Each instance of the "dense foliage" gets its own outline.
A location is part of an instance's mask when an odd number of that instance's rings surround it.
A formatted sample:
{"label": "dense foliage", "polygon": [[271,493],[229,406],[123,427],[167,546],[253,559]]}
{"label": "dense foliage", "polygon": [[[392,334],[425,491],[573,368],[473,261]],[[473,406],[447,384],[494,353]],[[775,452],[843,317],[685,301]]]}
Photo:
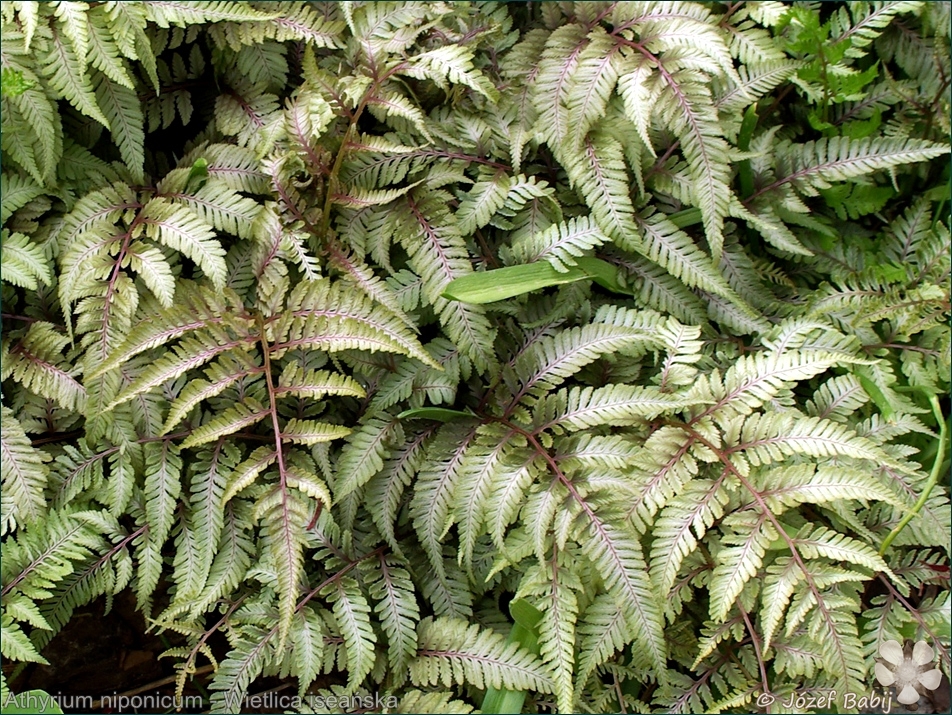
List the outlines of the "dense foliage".
{"label": "dense foliage", "polygon": [[[157,2],[2,3],[2,529],[3,657],[34,663],[79,606],[131,589],[154,629],[178,635],[172,657],[184,688],[198,663],[216,662],[210,708],[234,712],[259,676],[294,677],[302,692],[394,693],[406,712],[470,711],[488,688],[528,691],[527,709],[563,711],[752,711],[760,694],[819,688],[868,694],[878,647],[886,640],[926,639],[950,673],[949,502],[944,437],[950,374],[949,3],[906,2],[800,3]],[[537,648],[510,635],[513,598],[538,609]],[[210,638],[220,631],[231,650],[214,651]]]}

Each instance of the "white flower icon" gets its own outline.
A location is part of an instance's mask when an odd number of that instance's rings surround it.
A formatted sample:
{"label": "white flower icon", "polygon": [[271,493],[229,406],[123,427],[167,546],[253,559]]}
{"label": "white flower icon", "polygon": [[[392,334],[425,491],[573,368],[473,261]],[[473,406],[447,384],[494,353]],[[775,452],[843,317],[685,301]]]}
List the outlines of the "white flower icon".
{"label": "white flower icon", "polygon": [[934,656],[933,649],[924,641],[917,642],[912,650],[911,657],[907,656],[902,645],[893,639],[883,643],[879,650],[880,658],[875,665],[875,674],[878,682],[884,686],[894,686],[898,694],[897,700],[906,706],[917,702],[922,688],[934,690],[939,686],[941,679],[941,672],[936,668],[927,669],[932,663]]}

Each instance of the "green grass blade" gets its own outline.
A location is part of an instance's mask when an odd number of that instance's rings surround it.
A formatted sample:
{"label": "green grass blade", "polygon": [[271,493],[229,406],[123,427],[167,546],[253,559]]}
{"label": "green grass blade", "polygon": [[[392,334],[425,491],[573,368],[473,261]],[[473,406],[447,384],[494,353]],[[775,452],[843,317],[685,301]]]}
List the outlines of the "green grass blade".
{"label": "green grass blade", "polygon": [[[540,655],[537,627],[542,617],[542,613],[526,601],[520,599],[512,602],[510,606],[510,612],[515,622],[506,641],[518,643],[522,647],[536,655]],[[481,712],[487,715],[504,714],[521,714],[527,692],[519,690],[498,689],[490,686],[486,692],[481,708]]]}
{"label": "green grass blade", "polygon": [[577,265],[568,268],[567,272],[560,272],[544,261],[469,274],[456,279],[449,283],[442,294],[445,298],[471,304],[482,304],[491,303],[556,285],[561,285],[584,280],[591,280],[614,292],[630,294],[619,281],[617,268],[602,260],[589,257],[576,258]]}

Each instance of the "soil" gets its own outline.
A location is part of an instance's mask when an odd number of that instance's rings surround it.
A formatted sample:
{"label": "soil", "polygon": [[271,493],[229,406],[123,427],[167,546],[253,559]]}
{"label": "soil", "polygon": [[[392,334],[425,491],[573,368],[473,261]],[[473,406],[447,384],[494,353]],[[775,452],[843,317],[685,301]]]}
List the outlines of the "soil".
{"label": "soil", "polygon": [[[52,639],[42,653],[51,665],[28,664],[13,677],[18,664],[3,664],[3,671],[12,692],[18,693],[36,689],[45,691],[57,699],[65,713],[174,713],[175,663],[181,660],[173,657],[159,659],[159,655],[170,648],[184,646],[184,638],[174,633],[147,633],[145,619],[136,609],[135,596],[128,590],[115,597],[112,609],[106,614],[106,599],[101,598],[77,610],[63,629]],[[184,713],[207,712],[210,706],[208,686],[213,676],[212,667],[201,657],[197,665],[198,673],[188,680],[183,693]],[[260,697],[275,693],[294,695],[297,691],[297,679],[257,678],[249,696],[257,695],[265,707],[252,706],[242,712],[278,713],[286,710],[267,707],[268,700]],[[207,642],[217,657],[222,660],[229,649],[224,634],[215,632]],[[311,688],[328,687],[335,679],[319,677]],[[157,702],[155,695],[163,698],[163,702]]]}
{"label": "soil", "polygon": [[[174,634],[158,635],[146,632],[146,624],[142,615],[135,610],[135,597],[127,591],[115,597],[112,610],[106,614],[106,600],[102,598],[85,607],[78,609],[62,631],[55,636],[43,652],[50,665],[30,664],[9,683],[13,693],[36,689],[44,690],[58,699],[65,712],[116,712],[107,699],[146,687],[145,694],[174,696],[174,683],[164,683],[168,678],[175,675],[174,658],[158,659],[162,652],[182,641]],[[175,709],[139,707],[136,712],[169,712]],[[195,688],[186,687],[185,694],[200,695]],[[9,677],[8,666],[4,664],[4,671]]]}

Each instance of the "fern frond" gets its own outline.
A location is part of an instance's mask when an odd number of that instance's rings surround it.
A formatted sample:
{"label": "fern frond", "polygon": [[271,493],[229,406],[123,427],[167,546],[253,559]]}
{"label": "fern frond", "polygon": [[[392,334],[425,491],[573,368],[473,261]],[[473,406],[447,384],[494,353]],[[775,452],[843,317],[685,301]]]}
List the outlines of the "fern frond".
{"label": "fern frond", "polygon": [[728,83],[722,92],[717,93],[714,103],[719,112],[726,114],[739,111],[749,105],[752,98],[758,98],[766,95],[769,91],[791,77],[797,68],[797,64],[781,59],[762,63],[750,64],[738,68],[739,83]]}
{"label": "fern frond", "polygon": [[608,385],[601,388],[574,388],[564,389],[542,398],[534,409],[534,422],[538,431],[555,427],[570,431],[588,428],[604,424],[636,424],[669,411],[674,412],[685,408],[694,403],[692,399],[670,395],[652,387],[617,385]]}
{"label": "fern frond", "polygon": [[329,599],[333,604],[334,617],[344,641],[346,649],[349,677],[348,688],[352,690],[357,687],[364,678],[372,669],[375,657],[376,636],[371,626],[369,615],[371,609],[355,579],[345,577],[337,580],[329,589]]}
{"label": "fern frond", "polygon": [[518,356],[513,365],[513,370],[522,385],[513,397],[511,404],[515,404],[526,395],[541,396],[588,364],[607,354],[620,353],[633,353],[646,344],[652,344],[655,339],[649,326],[631,325],[593,324],[562,331],[537,342]]}
{"label": "fern frond", "polygon": [[723,478],[714,481],[695,478],[686,484],[684,490],[664,507],[654,526],[655,539],[652,543],[651,558],[651,571],[658,584],[662,594],[667,594],[674,584],[684,559],[697,548],[699,542],[714,523],[723,516],[728,497]]}
{"label": "fern frond", "polygon": [[390,121],[399,131],[401,121],[412,127],[427,140],[432,140],[432,137],[426,126],[426,116],[416,105],[404,96],[392,90],[388,91],[384,90],[377,93],[369,98],[368,107],[372,113],[382,121]]}
{"label": "fern frond", "polygon": [[724,620],[745,586],[758,572],[769,544],[778,535],[768,522],[765,515],[754,516],[735,514],[725,520],[725,529],[729,525],[730,531],[724,534],[723,543],[727,544],[717,553],[717,563],[712,574],[709,590],[711,598],[710,607],[710,616],[716,623]]}
{"label": "fern frond", "polygon": [[165,29],[172,25],[183,26],[225,21],[263,21],[274,19],[272,13],[265,13],[239,3],[216,0],[197,6],[182,2],[173,2],[164,0],[145,6],[146,17]]}
{"label": "fern frond", "polygon": [[381,619],[384,632],[387,637],[388,661],[399,678],[406,678],[404,668],[416,653],[417,647],[417,625],[420,619],[420,612],[409,573],[395,560],[381,557],[376,565],[372,563],[371,582],[369,586],[370,595],[375,601],[374,611]]}
{"label": "fern frond", "polygon": [[560,712],[568,712],[574,709],[575,697],[575,685],[573,678],[575,660],[576,622],[579,610],[576,593],[583,590],[582,584],[567,563],[559,563],[556,556],[551,564],[533,568],[525,576],[516,597],[534,596],[534,601],[540,605],[543,616],[539,624],[540,652],[542,659],[553,671],[553,689],[558,700]]}
{"label": "fern frond", "polygon": [[130,264],[163,307],[168,308],[172,306],[175,289],[175,280],[170,266],[165,256],[157,246],[150,246],[140,241],[135,241],[130,244],[127,250],[130,260]]}
{"label": "fern frond", "polygon": [[857,540],[821,526],[816,528],[808,527],[801,530],[793,539],[796,549],[806,558],[814,558],[818,555],[828,558],[836,562],[846,562],[865,567],[874,572],[882,572],[896,578],[883,559],[873,548]]}
{"label": "fern frond", "polygon": [[268,155],[284,131],[283,118],[278,111],[279,103],[276,95],[263,91],[259,88],[247,81],[242,88],[242,94],[224,94],[217,97],[215,109],[215,117],[219,130],[227,136],[235,136],[240,147],[248,147],[258,156]]}
{"label": "fern frond", "polygon": [[[137,379],[123,389],[105,409],[109,410],[177,377],[191,369],[201,366],[226,351],[240,347],[248,348],[248,339],[240,339],[222,344],[218,344],[206,338],[202,334],[201,339],[190,336],[184,338],[157,361],[142,372]],[[238,362],[233,360],[232,365],[238,366]]]}
{"label": "fern frond", "polygon": [[509,460],[519,462],[518,457],[511,452],[517,444],[509,445],[515,434],[513,429],[492,425],[480,428],[480,434],[464,455],[460,471],[460,481],[455,490],[455,509],[453,520],[458,523],[460,538],[459,554],[460,562],[467,570],[472,570],[472,558],[475,544],[481,533],[493,483],[499,481],[502,474],[510,471]]}
{"label": "fern frond", "polygon": [[281,394],[285,393],[317,399],[329,394],[365,397],[365,391],[353,378],[337,373],[320,370],[306,370],[296,363],[290,363],[284,370],[274,392]]}
{"label": "fern frond", "polygon": [[782,621],[784,612],[789,604],[795,590],[798,586],[807,576],[791,556],[781,556],[767,567],[762,593],[762,600],[764,608],[761,617],[765,649],[769,648],[775,634]]}
{"label": "fern frond", "polygon": [[882,31],[897,15],[919,11],[923,3],[909,0],[871,2],[862,6],[851,7],[848,14],[845,7],[831,16],[831,40],[835,43],[849,41],[849,46],[844,53],[848,57],[862,57],[866,54],[862,49],[868,46],[880,35]]}
{"label": "fern frond", "polygon": [[81,512],[73,513],[61,510],[48,511],[43,520],[43,528],[33,531],[19,532],[18,538],[5,541],[5,560],[2,566],[2,579],[4,591],[11,592],[15,589],[29,598],[35,599],[52,597],[52,589],[74,571],[73,562],[80,562],[92,558],[103,546],[104,540],[96,531],[98,514]]}
{"label": "fern frond", "polygon": [[0,212],[0,223],[6,224],[7,220],[13,213],[44,193],[43,189],[28,177],[16,173],[6,172],[0,175]]}
{"label": "fern frond", "polygon": [[621,60],[620,45],[601,28],[597,28],[588,34],[588,43],[578,57],[578,65],[572,73],[570,88],[564,100],[566,113],[567,133],[563,140],[571,147],[579,147],[594,124],[604,116],[620,73]]}
{"label": "fern frond", "polygon": [[891,464],[895,462],[870,442],[843,425],[826,420],[787,413],[763,414],[750,415],[745,421],[738,448],[743,450],[745,455],[752,465],[767,464],[781,460],[784,455],[803,454],[818,457],[845,456],[869,460],[877,464],[886,463]]}
{"label": "fern frond", "polygon": [[384,467],[384,459],[389,456],[392,444],[401,442],[404,434],[400,423],[395,419],[375,418],[368,421],[352,434],[341,453],[337,466],[334,487],[335,496],[339,500],[362,486]]}
{"label": "fern frond", "polygon": [[473,596],[467,585],[467,577],[459,566],[450,557],[441,562],[440,567],[433,570],[435,577],[426,581],[422,586],[421,593],[430,605],[437,617],[447,617],[455,619],[471,619],[473,614]]}
{"label": "fern frond", "polygon": [[254,399],[249,397],[244,401],[225,410],[216,417],[203,424],[192,432],[182,443],[182,447],[192,447],[212,441],[233,433],[258,422],[271,414],[270,410],[266,408]]}
{"label": "fern frond", "polygon": [[699,249],[689,237],[660,212],[652,212],[644,216],[637,217],[638,233],[639,240],[634,241],[635,250],[658,264],[671,274],[689,286],[696,287],[725,298],[756,319],[760,319],[757,313],[744,302],[729,285],[725,279],[714,267],[710,258]]}
{"label": "fern frond", "polygon": [[637,245],[636,237],[638,233],[634,219],[635,211],[629,194],[630,180],[622,156],[622,146],[614,139],[598,135],[584,139],[579,151],[564,158],[566,171],[572,184],[584,198],[600,228],[623,248],[630,249]]}
{"label": "fern frond", "polygon": [[807,196],[816,196],[819,189],[828,189],[833,181],[844,181],[908,163],[923,161],[940,156],[949,151],[948,147],[924,140],[900,138],[881,138],[851,139],[847,137],[831,137],[800,144],[781,142],[774,154],[778,159],[775,171],[778,178],[759,189],[751,199],[790,183],[801,193]]}
{"label": "fern frond", "polygon": [[[277,637],[276,646],[280,649],[286,642],[292,625],[300,590],[304,564],[305,527],[309,518],[311,505],[309,499],[298,493],[289,491],[291,477],[285,472],[281,481],[262,494],[255,505],[255,517],[262,523],[261,536],[262,546],[275,577],[278,606]],[[279,470],[283,466],[279,461]]]}
{"label": "fern frond", "polygon": [[707,319],[707,314],[700,300],[684,283],[655,263],[641,256],[611,254],[608,260],[621,268],[623,276],[641,303],[654,310],[672,315],[684,323],[694,325],[703,324]]}
{"label": "fern frond", "polygon": [[40,281],[47,286],[52,282],[52,278],[47,260],[41,248],[35,244],[25,235],[15,232],[11,233],[4,229],[2,233],[2,262],[0,262],[0,279],[10,284],[33,290],[37,290]]}
{"label": "fern frond", "polygon": [[162,198],[155,198],[145,205],[140,216],[148,236],[182,253],[196,263],[218,289],[223,288],[227,271],[224,259],[225,253],[210,226],[196,214],[184,207],[175,205]]}
{"label": "fern frond", "polygon": [[397,235],[409,254],[411,266],[423,281],[423,290],[428,302],[436,308],[448,335],[479,369],[486,370],[496,362],[495,352],[492,348],[496,332],[487,320],[482,308],[448,300],[441,296],[448,283],[454,279],[472,272],[464,242],[455,221],[440,198],[440,194],[434,191],[420,196],[414,191],[407,202],[406,231]]}
{"label": "fern frond", "polygon": [[115,239],[110,233],[124,210],[139,207],[134,194],[126,184],[117,183],[89,193],[77,202],[60,226],[57,235],[62,247],[60,295],[64,305],[72,299],[72,285],[80,282],[81,273],[85,268],[84,261],[88,260],[92,253]]}
{"label": "fern frond", "polygon": [[388,204],[405,195],[418,184],[412,184],[405,187],[375,190],[355,187],[348,189],[347,193],[338,193],[333,195],[334,202],[343,206],[349,206],[363,208]]}
{"label": "fern frond", "polygon": [[897,263],[902,263],[910,259],[917,254],[919,249],[927,239],[932,227],[932,213],[930,209],[930,202],[924,199],[920,199],[913,204],[900,216],[893,221],[888,230],[882,250],[890,258]]}
{"label": "fern frond", "polygon": [[64,38],[54,31],[47,45],[47,51],[40,65],[46,75],[50,87],[58,96],[66,99],[83,114],[94,119],[107,128],[111,128],[108,120],[98,106],[91,82],[85,68],[86,58],[78,54],[72,42],[66,42]]}
{"label": "fern frond", "polygon": [[209,182],[194,193],[172,193],[165,196],[188,207],[207,224],[220,231],[224,231],[242,238],[250,238],[252,234],[252,227],[259,211],[259,205],[252,200],[241,196],[229,187],[213,182]]}
{"label": "fern frond", "polygon": [[366,491],[366,504],[372,520],[383,537],[397,555],[402,555],[403,551],[397,536],[398,517],[405,504],[404,493],[421,466],[435,427],[424,431],[410,440],[386,462],[383,469],[375,474],[368,483]]}
{"label": "fern frond", "polygon": [[339,47],[341,42],[340,35],[344,25],[338,20],[328,18],[308,6],[303,6],[293,2],[279,2],[269,7],[271,15],[270,19],[217,22],[210,27],[210,33],[220,45],[227,45],[236,51],[245,46],[260,43],[267,39],[273,39],[284,43],[289,40],[305,42],[317,48]]}
{"label": "fern frond", "polygon": [[206,159],[209,178],[218,181],[232,190],[258,194],[267,193],[270,183],[267,176],[261,169],[259,160],[251,150],[230,144],[202,145],[197,147],[182,159],[181,165],[191,167],[197,158],[201,157]]}
{"label": "fern frond", "polygon": [[306,607],[296,614],[294,626],[291,631],[294,665],[298,681],[298,695],[303,698],[304,694],[320,672],[323,663],[324,647],[324,636],[323,621],[318,613],[312,608]]}
{"label": "fern frond", "polygon": [[634,638],[634,632],[629,625],[631,621],[626,612],[628,607],[616,600],[612,594],[602,593],[594,598],[582,615],[578,628],[580,654],[577,671],[576,688],[581,689],[598,666],[607,661],[615,652],[620,650]]}
{"label": "fern frond", "polygon": [[496,472],[494,481],[489,488],[489,497],[485,507],[485,516],[486,528],[499,548],[503,548],[504,532],[516,518],[525,501],[526,494],[533,482],[537,479],[542,468],[542,464],[537,453],[533,450],[520,450],[513,454],[507,455],[507,472]]}
{"label": "fern frond", "polygon": [[[119,46],[124,44],[121,33],[116,31],[109,19],[104,7],[90,7],[85,14],[88,19],[88,60],[90,64],[115,83],[133,91],[136,88],[124,58],[134,59],[135,52],[124,52]],[[116,39],[117,34],[120,39]]]}
{"label": "fern frond", "polygon": [[545,667],[538,658],[514,643],[507,643],[504,637],[492,631],[459,619],[446,618],[428,619],[421,620],[418,630],[418,650],[416,656],[410,663],[410,679],[417,686],[442,685],[447,688],[455,683],[468,682],[479,688],[491,687],[518,690],[533,690],[544,693],[552,692],[552,682]]}
{"label": "fern frond", "polygon": [[902,503],[896,493],[887,488],[871,474],[841,465],[835,467],[806,465],[792,465],[756,471],[752,476],[752,482],[758,489],[765,502],[775,514],[802,503],[823,503],[848,499],[875,500],[898,506]]}
{"label": "fern frond", "polygon": [[844,358],[839,355],[823,351],[803,352],[790,350],[779,354],[755,354],[741,357],[727,372],[721,385],[714,380],[709,383],[716,395],[714,404],[704,410],[703,415],[714,414],[749,414],[771,399],[795,381],[808,379],[824,371]]}
{"label": "fern frond", "polygon": [[431,366],[437,366],[404,323],[388,312],[377,308],[368,297],[345,290],[343,284],[323,279],[298,284],[289,295],[286,310],[274,324],[276,359],[286,348],[307,346],[331,351],[356,348],[407,354]]}
{"label": "fern frond", "polygon": [[63,351],[69,342],[69,338],[56,330],[52,324],[39,321],[32,324],[25,335],[5,354],[1,373],[4,378],[11,377],[32,392],[55,401],[68,410],[80,411],[85,407],[86,391],[82,385],[64,369]]}
{"label": "fern frond", "polygon": [[261,368],[250,361],[241,353],[227,353],[220,356],[217,361],[204,370],[208,380],[197,379],[189,382],[171,403],[162,434],[166,434],[197,405],[201,402],[219,394],[244,377],[261,373]]}
{"label": "fern frond", "polygon": [[453,402],[460,374],[460,361],[459,351],[448,340],[437,340],[427,346],[427,350],[442,366],[443,370],[436,370],[428,366],[422,366],[414,360],[404,359],[398,363],[395,370],[381,379],[367,412],[368,415],[374,415],[383,410],[388,409],[399,402],[405,400],[414,408],[423,406],[426,401],[436,404]]}
{"label": "fern frond", "polygon": [[[199,453],[199,458],[194,460],[191,465],[190,491],[188,499],[189,515],[189,529],[198,554],[197,563],[188,573],[188,586],[176,591],[175,601],[193,609],[197,607],[194,599],[216,583],[222,563],[237,563],[240,569],[242,556],[246,555],[248,546],[246,540],[232,522],[233,512],[224,504],[223,493],[228,479],[240,457],[240,452],[232,445],[222,445]],[[228,557],[219,557],[219,551],[227,552]]]}
{"label": "fern frond", "polygon": [[246,459],[241,462],[232,470],[221,498],[224,505],[234,496],[253,483],[256,477],[277,459],[277,451],[270,446],[263,446],[255,449]]}
{"label": "fern frond", "polygon": [[258,626],[244,626],[237,635],[226,658],[221,661],[209,688],[212,692],[212,711],[219,713],[232,712],[241,708],[241,704],[251,683],[275,658],[274,645],[271,640],[274,632]]}
{"label": "fern frond", "polygon": [[435,82],[443,89],[447,88],[447,82],[467,86],[492,101],[496,101],[499,95],[496,89],[488,79],[474,68],[472,50],[462,45],[447,45],[415,56],[399,72],[420,79],[429,79]]}
{"label": "fern frond", "polygon": [[104,74],[97,73],[92,80],[97,102],[108,122],[108,126],[113,134],[123,160],[129,168],[135,181],[143,181],[145,154],[144,143],[145,137],[143,112],[136,94],[133,89]]}
{"label": "fern frond", "polygon": [[506,204],[506,200],[514,179],[501,171],[497,171],[491,175],[486,174],[487,180],[478,181],[471,187],[470,191],[463,195],[456,213],[456,219],[460,232],[464,235],[471,235],[477,228],[481,228],[490,222],[493,215]]}
{"label": "fern frond", "polygon": [[634,536],[593,512],[589,509],[585,510],[589,523],[584,532],[583,551],[590,559],[609,592],[618,604],[623,604],[630,631],[634,634],[638,647],[637,661],[647,666],[656,668],[659,681],[664,682],[667,678],[663,667],[667,659],[663,631],[663,619],[661,601],[649,576],[640,545]]}
{"label": "fern frond", "polygon": [[591,249],[610,240],[594,221],[586,217],[579,217],[547,228],[541,232],[527,235],[523,240],[515,242],[511,248],[513,257],[519,262],[528,263],[545,258],[557,271],[566,272],[569,266],[576,265],[575,258],[590,254]]}
{"label": "fern frond", "polygon": [[403,322],[409,326],[414,327],[411,320],[405,315],[408,308],[401,305],[401,301],[390,286],[373,273],[369,267],[348,254],[342,250],[336,250],[332,245],[331,250],[331,263],[349,278],[357,286],[377,302],[386,307]]}
{"label": "fern frond", "polygon": [[445,572],[441,540],[451,524],[450,517],[461,477],[463,458],[476,434],[476,427],[471,424],[449,423],[442,428],[428,449],[425,464],[418,476],[410,506],[410,513],[416,532],[434,570],[441,575]]}
{"label": "fern frond", "polygon": [[0,441],[2,449],[2,485],[4,498],[3,521],[0,528],[4,533],[12,531],[15,524],[27,524],[38,521],[42,516],[46,507],[44,491],[47,482],[48,470],[44,463],[47,459],[45,454],[33,448],[27,436],[11,410],[3,405],[2,412],[2,435]]}
{"label": "fern frond", "polygon": [[146,515],[149,524],[150,538],[160,545],[164,543],[171,528],[176,504],[181,491],[181,477],[182,461],[177,448],[164,441],[145,445],[145,473],[144,494],[146,501]]}
{"label": "fern frond", "polygon": [[351,430],[347,427],[310,420],[300,420],[292,417],[281,430],[281,438],[296,443],[311,445],[344,437],[350,434]]}
{"label": "fern frond", "polygon": [[835,598],[827,597],[824,609],[817,608],[812,612],[807,624],[807,632],[812,640],[819,644],[824,664],[829,671],[836,676],[836,685],[846,688],[861,688],[867,673],[866,662],[862,654],[862,646],[857,631],[855,619],[850,611],[856,608],[854,598],[844,597],[838,604]]}
{"label": "fern frond", "polygon": [[[166,343],[187,333],[199,333],[207,330],[214,335],[218,324],[246,333],[252,324],[241,307],[241,298],[229,289],[217,292],[186,281],[179,281],[176,292],[177,304],[170,309],[150,311],[128,333],[123,340],[94,371],[87,374],[88,379],[106,374],[144,351]],[[210,350],[216,350],[209,344],[205,345]],[[201,335],[202,340],[208,340],[207,336]],[[226,336],[215,336],[220,339]]]}
{"label": "fern frond", "polygon": [[657,66],[667,86],[667,91],[661,93],[654,108],[654,112],[662,112],[672,117],[672,128],[681,141],[681,149],[691,171],[693,193],[702,213],[705,232],[715,261],[719,256],[723,242],[723,219],[728,213],[731,197],[727,157],[727,145],[723,138],[707,85],[705,76],[691,70],[667,71],[662,59]]}
{"label": "fern frond", "polygon": [[580,56],[587,43],[585,30],[581,25],[573,23],[560,26],[548,35],[539,61],[537,73],[532,84],[533,103],[538,114],[537,125],[537,132],[549,139],[553,145],[558,146],[564,141],[568,134],[568,111],[566,106],[568,94],[572,86],[572,76],[577,70]]}
{"label": "fern frond", "polygon": [[2,645],[0,651],[4,657],[18,661],[38,663],[48,665],[48,661],[40,655],[37,649],[9,613],[4,612],[0,622],[0,633]]}
{"label": "fern frond", "polygon": [[789,253],[810,256],[814,253],[802,244],[790,229],[779,217],[770,205],[760,205],[749,210],[739,202],[732,200],[729,210],[731,216],[742,219],[759,231],[762,236],[770,243],[781,250]]}

